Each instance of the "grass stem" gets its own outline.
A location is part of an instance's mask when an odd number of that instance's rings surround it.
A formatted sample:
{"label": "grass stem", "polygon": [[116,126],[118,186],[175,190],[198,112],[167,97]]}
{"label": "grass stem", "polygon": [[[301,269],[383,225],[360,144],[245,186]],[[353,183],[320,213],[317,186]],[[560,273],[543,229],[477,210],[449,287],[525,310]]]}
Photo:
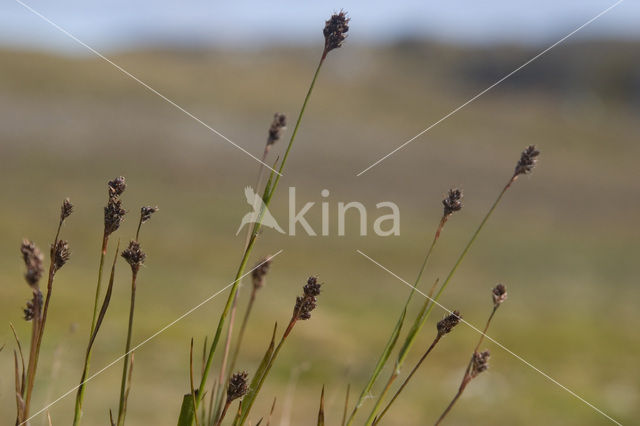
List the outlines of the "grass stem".
{"label": "grass stem", "polygon": [[[92,319],[90,331],[90,339],[94,333],[98,312],[98,305],[101,288],[105,257],[107,251],[109,236],[106,231],[103,234],[103,238],[99,264],[98,274]],[[77,392],[75,404],[73,426],[79,426],[82,414],[82,407],[85,389],[84,379],[88,374],[90,364],[92,349],[89,345],[85,358],[85,361],[83,367],[83,372],[80,385]]]}
{"label": "grass stem", "polygon": [[128,323],[127,336],[124,357],[124,361],[121,384],[117,422],[117,426],[122,426],[125,420],[126,412],[125,408],[126,404],[125,392],[129,366],[129,362],[132,334],[135,305],[136,290],[137,272],[133,271],[132,277],[129,318]]}

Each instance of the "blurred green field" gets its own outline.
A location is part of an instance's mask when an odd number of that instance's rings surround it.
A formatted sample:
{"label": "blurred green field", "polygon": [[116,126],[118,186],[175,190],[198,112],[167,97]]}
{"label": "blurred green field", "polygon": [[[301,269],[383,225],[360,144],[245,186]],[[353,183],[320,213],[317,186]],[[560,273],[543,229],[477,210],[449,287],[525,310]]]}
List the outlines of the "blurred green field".
{"label": "blurred green field", "polygon": [[[326,286],[312,320],[299,324],[282,352],[254,410],[253,425],[277,396],[275,424],[314,425],[322,384],[327,385],[327,424],[339,424],[347,382],[356,395],[369,375],[410,289],[356,253],[358,248],[411,282],[441,214],[441,199],[449,187],[459,185],[465,190],[465,208],[448,222],[422,286],[444,276],[510,174],[522,148],[534,142],[543,152],[533,176],[519,179],[485,229],[440,302],[459,311],[473,324],[482,325],[491,307],[489,291],[498,282],[506,283],[510,295],[488,334],[625,425],[640,420],[640,325],[638,276],[640,195],[639,155],[640,67],[637,44],[596,42],[559,47],[361,177],[354,175],[531,57],[536,51],[513,47],[468,48],[411,42],[386,47],[346,46],[328,57],[271,210],[277,218],[287,216],[286,186],[296,186],[299,202],[316,201],[309,221],[319,230],[321,190],[330,190],[332,236],[336,234],[335,209],[339,201],[362,201],[373,213],[376,202],[394,200],[401,209],[401,235],[396,237],[359,236],[352,221],[345,237],[286,236],[265,230],[250,262],[281,249],[258,300],[239,365],[252,374],[268,342],[274,320],[284,324],[307,276],[317,273]],[[91,313],[107,180],[126,175],[129,186],[122,200],[131,214],[117,235],[125,243],[134,233],[139,206],[156,203],[162,209],[143,230],[142,241],[149,258],[139,280],[134,343],[142,340],[233,280],[245,236],[234,236],[246,206],[242,189],[256,180],[257,163],[103,61],[89,56],[63,56],[0,50],[0,256],[0,344],[8,345],[0,354],[0,413],[8,425],[14,416],[12,336],[8,325],[12,321],[25,345],[31,329],[20,311],[29,295],[18,250],[22,237],[29,237],[45,250],[53,237],[60,201],[68,195],[77,208],[64,230],[74,257],[57,276],[33,406],[37,410],[78,383]],[[273,112],[296,116],[320,52],[315,49],[272,49],[265,50],[209,51],[131,51],[112,56],[116,62],[254,154],[260,156]],[[492,352],[491,369],[472,383],[447,421],[451,425],[607,425],[606,419],[495,345],[485,344]],[[227,294],[216,298],[137,351],[128,425],[175,424],[182,395],[188,388],[189,339],[212,335]],[[431,425],[453,396],[478,334],[462,325],[439,345],[385,421],[390,425]],[[112,304],[94,351],[92,368],[95,372],[121,354],[125,344],[129,283],[128,267],[120,261]],[[120,363],[97,377],[88,385],[84,419],[86,425],[105,424],[119,397]],[[435,323],[444,312],[435,309],[406,366],[411,366],[435,334]],[[53,425],[70,424],[73,408],[73,394],[50,408]],[[241,313],[249,292],[241,292]],[[33,424],[48,424],[42,415]]]}

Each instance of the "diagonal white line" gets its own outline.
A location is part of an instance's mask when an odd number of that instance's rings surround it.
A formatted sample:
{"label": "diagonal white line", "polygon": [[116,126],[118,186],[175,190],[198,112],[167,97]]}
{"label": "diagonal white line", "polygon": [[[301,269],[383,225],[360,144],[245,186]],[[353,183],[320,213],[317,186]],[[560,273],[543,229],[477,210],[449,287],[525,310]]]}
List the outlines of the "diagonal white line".
{"label": "diagonal white line", "polygon": [[135,76],[87,44],[80,40],[72,34],[27,4],[20,0],[14,0],[26,9],[42,19],[61,32],[96,55],[113,66],[121,72],[135,81],[179,110],[229,143],[255,160],[279,175],[283,175],[270,166],[227,137],[175,102]]}
{"label": "diagonal white line", "polygon": [[[477,332],[514,357],[529,367],[579,400],[612,422],[620,426],[622,426],[620,423],[588,401],[547,374],[491,337],[483,333],[484,332],[464,319],[460,318],[460,321],[464,323],[472,329]],[[362,250],[355,250],[361,255],[405,284],[447,312],[452,314],[452,311],[441,304],[387,268],[361,251]]]}
{"label": "diagonal white line", "polygon": [[75,391],[82,385],[88,382],[123,359],[127,355],[135,351],[174,325],[181,320],[189,315],[239,281],[261,266],[265,263],[270,261],[285,250],[282,249],[270,256],[250,270],[234,281],[230,283],[187,311],[138,344],[128,352],[123,354],[89,377],[85,381],[70,389],[55,400],[30,416],[30,417],[20,424],[20,426],[25,424],[30,420],[49,409],[49,408]]}
{"label": "diagonal white line", "polygon": [[420,137],[476,100],[524,68],[544,55],[551,50],[613,9],[625,0],[619,0],[556,42],[521,65],[517,68],[474,96],[470,99],[447,114],[443,117],[420,132],[416,135],[399,146],[355,175],[358,177],[379,164]]}

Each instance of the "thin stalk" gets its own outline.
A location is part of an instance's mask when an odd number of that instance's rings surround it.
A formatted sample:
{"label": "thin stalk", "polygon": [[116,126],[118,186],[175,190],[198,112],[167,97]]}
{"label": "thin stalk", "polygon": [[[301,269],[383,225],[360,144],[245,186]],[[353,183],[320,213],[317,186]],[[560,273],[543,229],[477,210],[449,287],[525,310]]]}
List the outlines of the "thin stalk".
{"label": "thin stalk", "polygon": [[195,426],[199,426],[199,423],[197,414],[197,410],[195,404],[195,392],[194,385],[193,362],[193,345],[195,339],[191,338],[190,351],[190,386],[192,405],[193,403],[194,416]]}
{"label": "thin stalk", "polygon": [[348,411],[348,406],[350,390],[350,384],[348,384],[347,387],[344,406],[342,419],[341,424],[343,426],[345,425]]}
{"label": "thin stalk", "polygon": [[227,400],[217,421],[215,424],[215,426],[217,426],[221,425],[222,421],[226,415],[227,412],[229,407],[230,407],[232,401],[229,401]]}
{"label": "thin stalk", "polygon": [[29,407],[35,378],[36,350],[39,333],[41,314],[39,299],[39,289],[35,288],[33,291],[33,298],[34,312],[30,345],[30,350],[27,371],[27,376],[26,395],[24,400],[23,417],[25,419],[29,418]]}
{"label": "thin stalk", "polygon": [[[216,397],[216,405],[214,418],[218,418],[221,414],[222,406],[225,392],[228,386],[228,379],[225,375],[228,359],[231,342],[235,320],[239,288],[236,291],[236,292],[230,313],[230,316],[225,343],[222,361],[220,366],[219,383],[225,384],[219,388]],[[230,372],[234,370],[229,369]]]}
{"label": "thin stalk", "polygon": [[234,371],[235,366],[239,353],[241,345],[247,325],[249,317],[253,307],[258,289],[254,287],[252,290],[250,297],[240,329],[237,339],[237,343],[235,348],[234,353],[231,359],[231,363],[228,371]]}
{"label": "thin stalk", "polygon": [[[90,339],[94,332],[96,324],[98,312],[98,304],[101,288],[105,257],[107,250],[109,237],[107,233],[104,232],[99,264],[97,283],[90,333]],[[88,374],[90,364],[92,349],[90,345],[85,358],[81,382],[78,388],[75,405],[73,425],[79,426],[82,413],[82,407],[85,389],[84,379]]]}
{"label": "thin stalk", "polygon": [[134,269],[132,273],[132,277],[129,318],[126,343],[122,376],[120,394],[117,422],[117,426],[123,426],[126,414],[125,407],[126,404],[125,393],[130,354],[130,353],[135,305],[136,287],[137,273]]}
{"label": "thin stalk", "polygon": [[427,350],[423,355],[419,361],[396,392],[393,397],[381,413],[376,418],[372,425],[378,424],[382,418],[386,413],[410,380],[426,358],[430,353],[436,345],[442,336],[441,334],[438,334],[431,344]]}
{"label": "thin stalk", "polygon": [[[226,318],[229,313],[232,304],[238,287],[240,278],[243,274],[257,237],[258,232],[261,226],[263,215],[261,214],[252,233],[236,273],[236,277],[218,324],[209,352],[200,384],[199,389],[204,389],[211,367],[214,356]],[[313,89],[326,55],[324,52],[319,63],[302,106],[283,159],[280,165],[278,173],[273,184],[268,193],[265,193],[264,205],[268,207],[271,199],[277,187],[289,154],[296,137],[300,124]],[[198,407],[202,399],[203,392],[199,392],[196,402]]]}
{"label": "thin stalk", "polygon": [[96,291],[94,302],[94,307],[92,317],[92,322],[90,331],[90,335],[92,334],[95,328],[98,312],[98,303],[101,290],[102,279],[104,266],[105,257],[106,255],[109,237],[105,232],[103,236],[103,240],[100,258]]}

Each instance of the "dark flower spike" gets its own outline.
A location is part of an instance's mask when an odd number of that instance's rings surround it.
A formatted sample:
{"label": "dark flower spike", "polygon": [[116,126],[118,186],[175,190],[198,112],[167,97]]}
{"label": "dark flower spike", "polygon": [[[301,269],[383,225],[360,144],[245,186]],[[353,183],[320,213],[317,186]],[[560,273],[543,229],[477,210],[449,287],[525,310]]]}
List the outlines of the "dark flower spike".
{"label": "dark flower spike", "polygon": [[523,174],[528,174],[532,171],[535,166],[537,162],[537,157],[539,156],[540,152],[536,149],[535,145],[530,145],[522,152],[521,157],[518,162],[515,168],[514,177]]}
{"label": "dark flower spike", "polygon": [[344,11],[340,11],[339,13],[333,14],[329,20],[327,20],[323,32],[325,39],[325,54],[334,49],[340,48],[346,38],[346,34],[349,30],[348,24],[350,20]]}
{"label": "dark flower spike", "polygon": [[259,266],[256,267],[252,272],[252,282],[255,289],[259,289],[263,287],[265,283],[265,278],[270,268],[272,260],[268,257],[259,262]]}
{"label": "dark flower spike", "polygon": [[248,391],[247,381],[248,375],[246,372],[243,371],[233,374],[229,382],[229,385],[227,391],[227,404],[235,400],[244,396]]}
{"label": "dark flower spike", "polygon": [[443,215],[446,217],[462,209],[462,202],[463,194],[461,190],[455,188],[449,190],[447,197],[442,201],[444,207],[444,211]]}
{"label": "dark flower spike", "polygon": [[283,130],[286,129],[286,115],[279,113],[275,113],[273,121],[269,129],[268,135],[267,146],[270,146],[276,143],[281,137]]}
{"label": "dark flower spike", "polygon": [[452,331],[452,330],[459,322],[462,317],[459,311],[455,310],[450,314],[437,323],[437,331],[439,336],[445,335]]}
{"label": "dark flower spike", "polygon": [[58,240],[52,248],[53,257],[54,265],[54,271],[59,270],[69,260],[71,253],[69,249],[68,242],[63,240]]}
{"label": "dark flower spike", "polygon": [[319,295],[320,294],[320,290],[321,284],[317,282],[317,277],[312,276],[308,279],[307,283],[303,288],[304,295],[307,297],[315,297]]}
{"label": "dark flower spike", "polygon": [[146,254],[141,250],[140,244],[136,241],[131,241],[127,249],[123,250],[121,256],[128,262],[131,267],[133,273],[135,274],[139,271],[140,267],[144,262],[146,258]]}
{"label": "dark flower spike", "polygon": [[492,296],[494,305],[496,308],[501,304],[507,299],[507,294],[506,287],[502,284],[498,284],[492,291]]}
{"label": "dark flower spike", "polygon": [[63,202],[61,207],[61,211],[60,220],[61,222],[65,220],[66,218],[70,216],[73,211],[73,206],[70,201],[67,197]]}
{"label": "dark flower spike", "polygon": [[37,246],[32,242],[26,239],[25,238],[20,248],[26,268],[25,278],[28,284],[33,287],[37,286],[38,283],[44,272],[43,261],[43,255]]}
{"label": "dark flower spike", "polygon": [[157,206],[154,207],[150,206],[145,206],[141,208],[141,223],[145,223],[146,222],[151,218],[152,214],[158,211],[159,210]]}
{"label": "dark flower spike", "polygon": [[294,310],[294,315],[296,320],[307,320],[311,318],[311,313],[317,306],[317,297],[320,293],[321,284],[318,283],[316,277],[310,277],[307,282],[307,283],[303,288],[303,296],[299,296],[296,298],[296,302]]}
{"label": "dark flower spike", "polygon": [[126,212],[121,206],[121,201],[115,198],[109,198],[108,204],[104,209],[104,217],[105,233],[107,236],[118,230],[125,216]]}
{"label": "dark flower spike", "polygon": [[111,181],[108,182],[109,198],[116,198],[120,196],[124,192],[126,188],[126,184],[124,176],[120,176]]}
{"label": "dark flower spike", "polygon": [[475,378],[479,374],[487,370],[488,368],[488,363],[490,356],[490,352],[487,350],[479,353],[477,352],[474,353],[472,361],[472,366],[470,376],[471,378]]}
{"label": "dark flower spike", "polygon": [[37,293],[34,293],[34,297],[31,300],[27,301],[26,308],[23,309],[24,314],[24,318],[26,321],[30,321],[34,318],[36,310],[36,303],[38,303],[37,310],[42,312],[43,298],[42,294],[38,289]]}

